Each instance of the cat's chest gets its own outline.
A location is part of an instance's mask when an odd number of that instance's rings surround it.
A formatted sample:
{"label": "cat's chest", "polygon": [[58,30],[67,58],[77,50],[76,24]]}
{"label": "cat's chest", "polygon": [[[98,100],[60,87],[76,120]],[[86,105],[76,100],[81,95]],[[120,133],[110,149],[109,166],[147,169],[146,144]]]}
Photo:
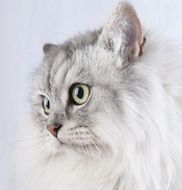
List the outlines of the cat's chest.
{"label": "cat's chest", "polygon": [[[90,163],[75,162],[72,160],[67,161],[63,160],[58,160],[60,161],[53,161],[44,165],[43,164],[38,166],[40,168],[32,169],[31,175],[29,175],[29,179],[27,184],[24,184],[27,190],[112,190],[114,187],[118,178],[118,176],[113,175],[111,171],[108,170],[108,168],[93,162],[92,164]],[[36,174],[32,171],[35,171],[36,169]]]}

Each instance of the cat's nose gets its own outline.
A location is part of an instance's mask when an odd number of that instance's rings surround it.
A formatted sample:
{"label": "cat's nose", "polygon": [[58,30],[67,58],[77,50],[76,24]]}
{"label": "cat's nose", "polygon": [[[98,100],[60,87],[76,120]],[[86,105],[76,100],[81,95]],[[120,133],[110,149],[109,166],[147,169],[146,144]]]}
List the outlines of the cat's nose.
{"label": "cat's nose", "polygon": [[61,125],[49,125],[51,126],[47,126],[47,130],[55,137],[57,138],[57,136],[59,129],[63,126]]}

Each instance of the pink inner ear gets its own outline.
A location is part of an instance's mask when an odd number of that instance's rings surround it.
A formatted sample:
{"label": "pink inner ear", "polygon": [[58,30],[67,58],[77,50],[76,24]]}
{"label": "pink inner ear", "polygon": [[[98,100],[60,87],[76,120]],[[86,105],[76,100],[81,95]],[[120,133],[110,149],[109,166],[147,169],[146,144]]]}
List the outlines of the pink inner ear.
{"label": "pink inner ear", "polygon": [[[133,7],[128,3],[124,2],[125,3],[119,3],[115,10],[114,11],[106,25],[103,29],[103,31],[101,35],[101,40],[105,40],[106,42],[105,43],[110,44],[114,47],[110,47],[110,49],[114,49],[115,53],[117,53],[116,51],[120,50],[123,57],[126,52],[126,57],[128,54],[128,52],[132,52],[134,58],[138,56],[143,54],[143,47],[145,43],[145,42],[141,25],[140,21]],[[108,43],[106,40],[112,40],[112,42]],[[119,43],[120,47],[117,47]],[[120,41],[120,43],[117,42]]]}
{"label": "pink inner ear", "polygon": [[140,47],[139,57],[140,56],[144,55],[143,54],[143,52],[144,46],[146,42],[146,38],[144,37],[143,36],[143,41]]}

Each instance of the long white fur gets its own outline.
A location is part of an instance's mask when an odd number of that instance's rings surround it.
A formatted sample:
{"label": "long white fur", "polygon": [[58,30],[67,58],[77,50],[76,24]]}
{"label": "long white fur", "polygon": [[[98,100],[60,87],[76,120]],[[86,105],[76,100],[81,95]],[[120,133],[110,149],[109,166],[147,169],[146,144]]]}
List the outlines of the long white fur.
{"label": "long white fur", "polygon": [[[182,126],[182,55],[178,54],[177,46],[164,40],[159,37],[151,35],[147,35],[147,41],[144,54],[139,63],[135,63],[135,69],[149,80],[151,94],[143,94],[144,102],[141,107],[137,107],[137,100],[134,101],[124,93],[124,103],[125,117],[122,118],[122,123],[125,128],[121,130],[116,127],[121,125],[121,120],[115,115],[110,116],[112,119],[102,116],[103,121],[99,120],[102,125],[94,132],[99,134],[103,127],[105,131],[102,138],[111,144],[113,152],[113,157],[97,158],[93,159],[86,156],[83,157],[71,150],[66,154],[60,154],[59,156],[50,153],[50,157],[47,161],[47,148],[46,143],[51,147],[59,145],[55,139],[50,136],[48,141],[42,140],[43,137],[39,137],[40,133],[33,129],[32,139],[23,142],[22,147],[17,150],[15,159],[16,165],[16,183],[12,189],[23,190],[106,190],[182,190]],[[110,56],[99,50],[103,57],[110,59]],[[31,129],[34,124],[31,120],[29,124]],[[48,135],[44,131],[41,136]],[[122,138],[122,144],[117,140]],[[149,102],[144,101],[149,98]],[[29,136],[28,127],[26,125]]]}

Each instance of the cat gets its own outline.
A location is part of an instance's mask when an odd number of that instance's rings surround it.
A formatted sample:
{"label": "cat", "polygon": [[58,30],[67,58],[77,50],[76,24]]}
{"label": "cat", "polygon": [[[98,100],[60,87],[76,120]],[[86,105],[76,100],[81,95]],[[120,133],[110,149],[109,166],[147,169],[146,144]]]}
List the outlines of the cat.
{"label": "cat", "polygon": [[140,21],[134,8],[128,2],[120,2],[105,25],[100,29],[77,36],[59,45],[45,44],[43,48],[44,56],[42,64],[35,74],[31,97],[32,110],[30,123],[24,126],[26,133],[22,148],[17,148],[16,155],[12,158],[16,161],[15,168],[15,182],[12,189],[23,190],[142,190],[182,190],[182,152],[181,148],[182,142],[182,56],[172,44],[150,32],[146,32]]}

